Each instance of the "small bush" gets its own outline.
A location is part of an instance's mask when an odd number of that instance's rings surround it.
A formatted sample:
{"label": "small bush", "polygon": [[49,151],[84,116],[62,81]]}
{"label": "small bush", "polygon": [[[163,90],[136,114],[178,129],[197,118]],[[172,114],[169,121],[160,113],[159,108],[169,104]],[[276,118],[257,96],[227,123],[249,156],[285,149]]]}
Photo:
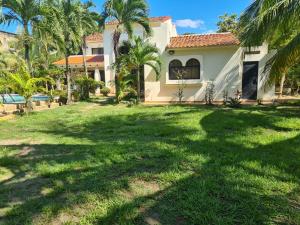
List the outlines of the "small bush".
{"label": "small bush", "polygon": [[72,92],[72,97],[75,102],[76,102],[82,99],[82,100],[86,100],[81,98],[82,96],[81,97],[81,92],[75,90],[75,91]]}
{"label": "small bush", "polygon": [[81,76],[75,80],[75,82],[78,87],[77,89],[79,94],[78,99],[79,100],[87,100],[90,98],[89,93],[95,93],[96,89],[102,87],[104,84],[104,82],[100,81],[95,81],[94,79],[85,77],[83,74],[82,76]]}
{"label": "small bush", "polygon": [[215,86],[213,82],[211,81],[209,82],[208,82],[205,92],[205,101],[207,105],[213,105],[215,90]]}
{"label": "small bush", "polygon": [[103,87],[100,91],[100,93],[104,95],[104,96],[108,96],[109,92],[110,94],[110,89],[107,87]]}
{"label": "small bush", "polygon": [[231,98],[233,97],[229,98],[228,105],[229,103],[229,107],[235,108],[239,108],[241,106],[241,102],[240,99],[236,98]]}
{"label": "small bush", "polygon": [[137,91],[133,88],[127,88],[126,92],[124,93],[124,97],[122,99],[126,101],[130,101],[134,99],[136,100],[137,98]]}
{"label": "small bush", "polygon": [[59,97],[58,103],[59,102],[61,104],[66,104],[67,102],[67,91],[63,90],[55,90],[52,95],[54,97]]}

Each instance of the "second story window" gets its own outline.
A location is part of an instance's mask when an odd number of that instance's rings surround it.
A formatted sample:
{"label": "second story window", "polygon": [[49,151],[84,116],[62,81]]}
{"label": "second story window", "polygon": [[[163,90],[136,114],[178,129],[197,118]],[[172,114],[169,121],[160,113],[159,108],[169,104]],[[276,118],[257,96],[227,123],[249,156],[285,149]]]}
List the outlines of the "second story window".
{"label": "second story window", "polygon": [[104,53],[103,48],[92,48],[92,54],[95,55],[100,55]]}

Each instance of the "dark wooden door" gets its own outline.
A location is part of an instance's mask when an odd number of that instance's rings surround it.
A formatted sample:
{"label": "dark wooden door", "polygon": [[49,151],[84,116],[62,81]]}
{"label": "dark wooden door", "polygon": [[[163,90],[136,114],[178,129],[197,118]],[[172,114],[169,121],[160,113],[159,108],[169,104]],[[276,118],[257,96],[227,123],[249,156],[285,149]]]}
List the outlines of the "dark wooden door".
{"label": "dark wooden door", "polygon": [[256,62],[244,62],[243,65],[243,70],[242,89],[242,97],[243,99],[256,100],[257,98],[257,93],[258,73],[258,62],[254,61]]}

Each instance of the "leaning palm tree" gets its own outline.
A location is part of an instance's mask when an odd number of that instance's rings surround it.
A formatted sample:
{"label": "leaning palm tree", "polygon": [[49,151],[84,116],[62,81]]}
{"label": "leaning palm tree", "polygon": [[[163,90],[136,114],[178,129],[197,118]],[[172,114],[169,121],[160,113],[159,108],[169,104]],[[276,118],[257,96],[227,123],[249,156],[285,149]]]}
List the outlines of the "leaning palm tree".
{"label": "leaning palm tree", "polygon": [[[113,34],[113,46],[115,58],[118,58],[119,54],[119,47],[120,37],[122,32],[126,32],[131,38],[133,34],[133,25],[138,24],[142,26],[147,34],[150,35],[151,33],[151,29],[149,24],[148,15],[148,6],[145,0],[106,0],[104,7],[103,13],[101,14],[102,20],[101,26],[104,27],[107,20],[112,21],[116,23],[116,27]],[[116,97],[119,99],[120,91],[119,79],[118,74],[118,69],[116,69],[115,78]]]}
{"label": "leaning palm tree", "polygon": [[1,6],[3,10],[0,17],[0,23],[9,25],[14,22],[16,22],[21,25],[23,29],[24,35],[23,43],[24,47],[25,60],[30,71],[30,68],[30,27],[32,27],[40,20],[43,15],[43,11],[41,1],[35,0],[1,0]]}
{"label": "leaning palm tree", "polygon": [[276,48],[277,52],[267,65],[267,69],[270,69],[270,82],[272,82],[276,79],[281,79],[281,95],[285,76],[289,68],[300,62],[300,0],[255,0],[245,11],[240,18],[239,26],[241,30],[240,35],[241,43],[245,46],[256,46],[261,45],[264,41],[268,42],[271,48]]}
{"label": "leaning palm tree", "polygon": [[159,53],[159,49],[152,44],[151,45],[148,41],[144,41],[139,37],[134,37],[132,41],[130,41],[124,42],[122,47],[129,50],[130,51],[126,54],[121,54],[120,59],[123,63],[123,65],[127,65],[130,70],[135,70],[136,72],[137,84],[137,103],[139,103],[141,99],[141,90],[140,86],[141,68],[146,65],[152,68],[154,71],[158,80],[161,70],[161,61]]}

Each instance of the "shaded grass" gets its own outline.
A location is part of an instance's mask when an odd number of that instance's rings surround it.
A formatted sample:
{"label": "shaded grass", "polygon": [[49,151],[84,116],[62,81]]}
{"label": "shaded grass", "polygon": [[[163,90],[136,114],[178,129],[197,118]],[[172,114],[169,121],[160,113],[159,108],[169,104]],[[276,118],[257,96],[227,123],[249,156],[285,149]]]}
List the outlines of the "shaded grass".
{"label": "shaded grass", "polygon": [[92,103],[81,103],[0,123],[0,209],[1,223],[8,224],[191,224],[300,224],[299,178],[300,174],[300,113],[298,107],[249,107],[237,110],[199,106],[170,106],[148,107],[144,106],[129,108],[122,106],[103,106]]}

